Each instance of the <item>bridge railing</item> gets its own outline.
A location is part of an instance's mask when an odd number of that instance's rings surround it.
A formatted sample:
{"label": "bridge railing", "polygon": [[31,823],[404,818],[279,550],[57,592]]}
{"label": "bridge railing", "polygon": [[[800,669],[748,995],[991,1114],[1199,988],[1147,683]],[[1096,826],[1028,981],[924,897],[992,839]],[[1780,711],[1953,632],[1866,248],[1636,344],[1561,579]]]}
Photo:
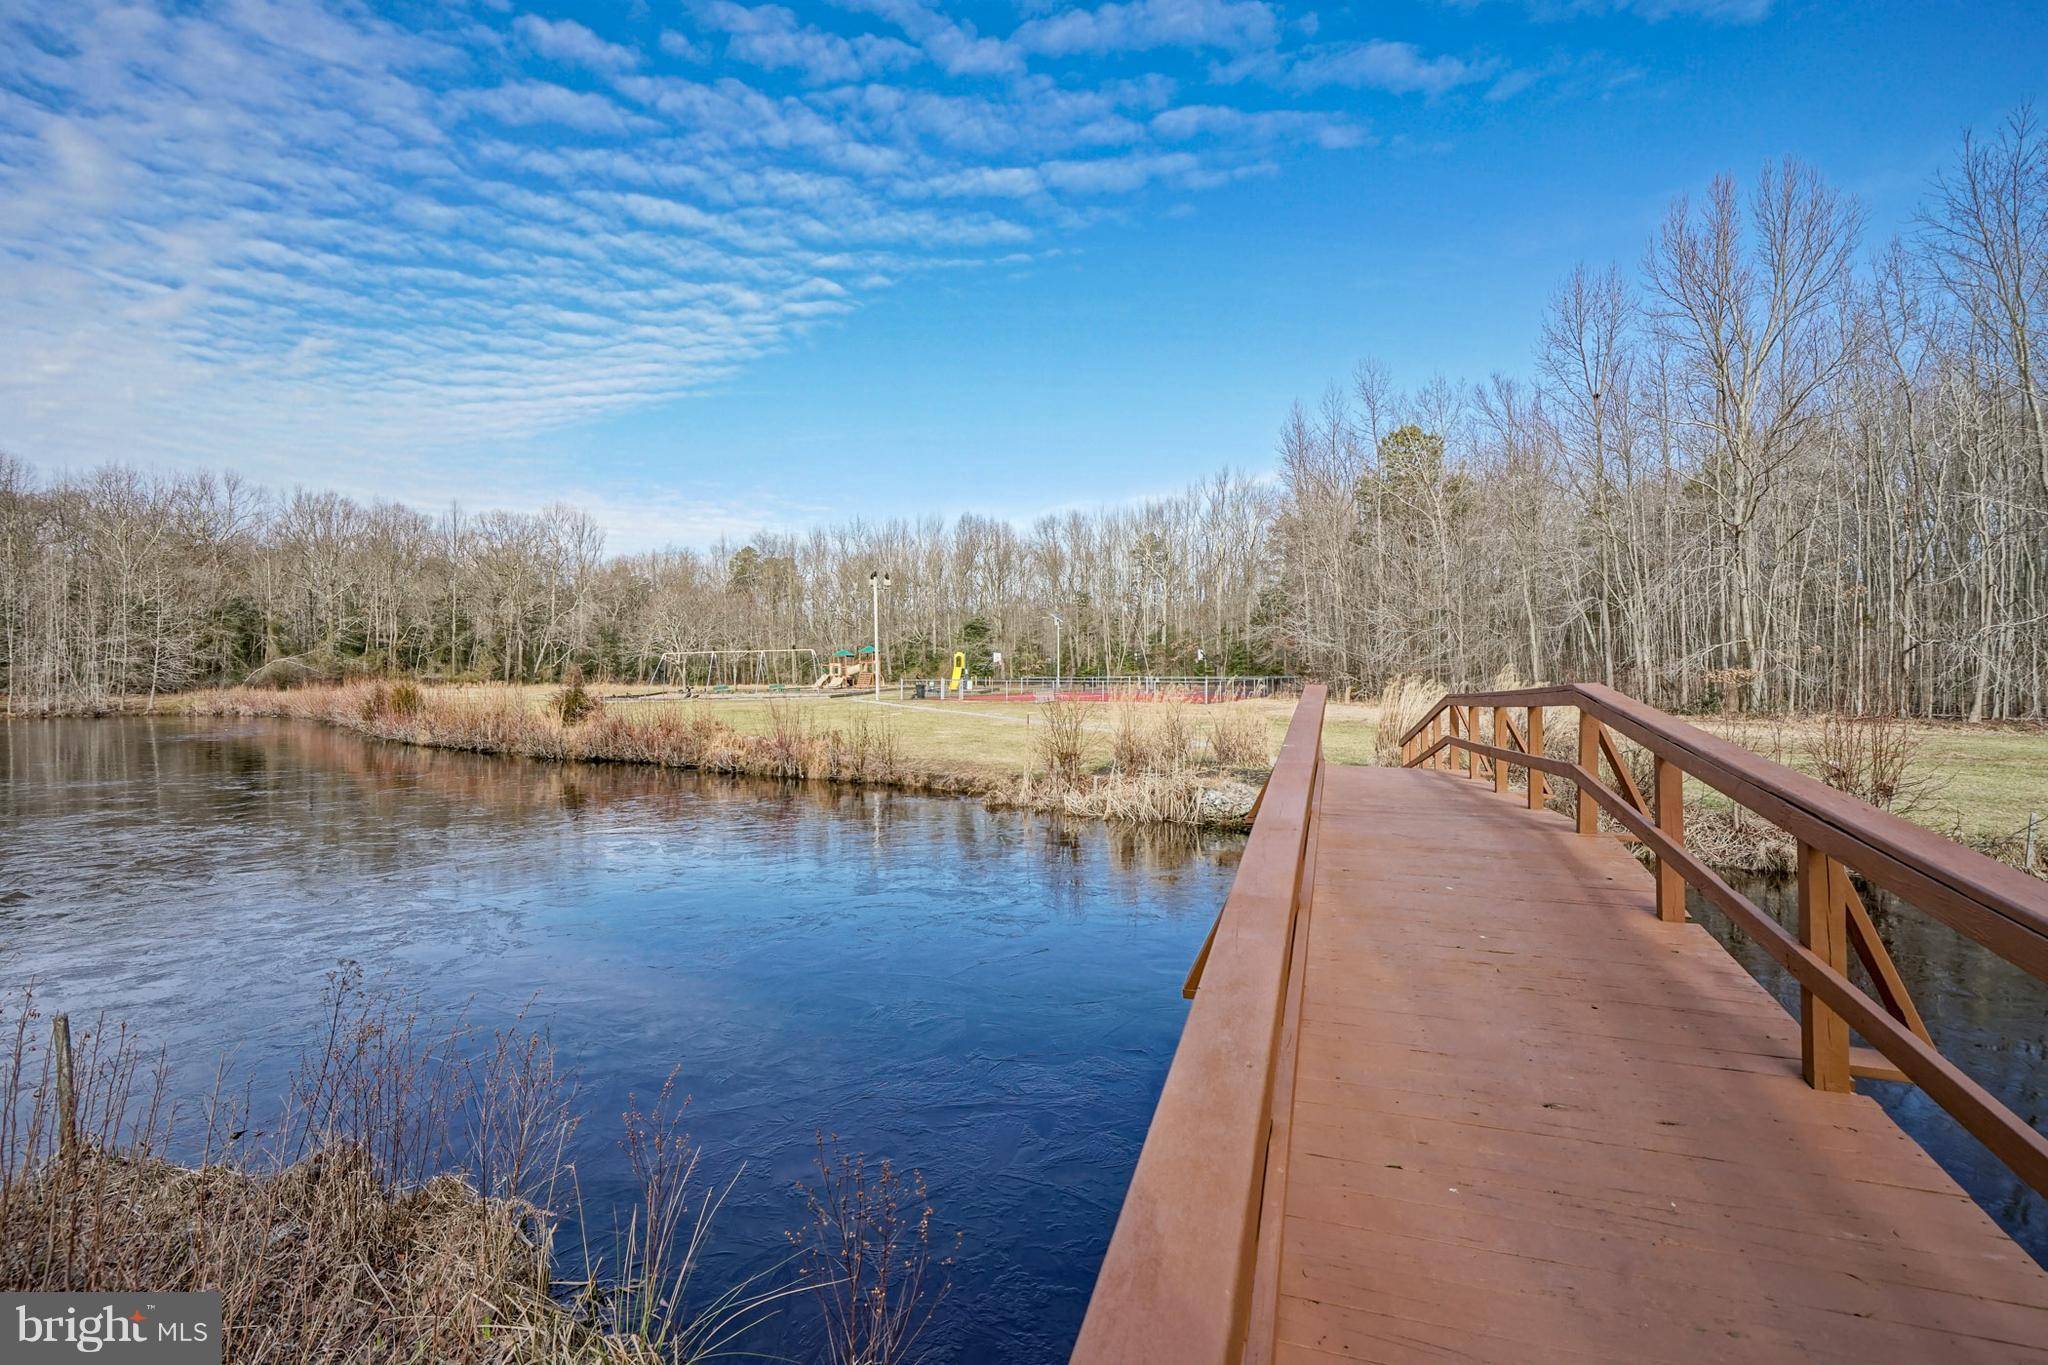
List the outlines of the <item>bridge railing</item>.
{"label": "bridge railing", "polygon": [[1275,1119],[1287,1106],[1275,1093],[1293,978],[1302,944],[1296,931],[1314,876],[1314,814],[1322,773],[1322,733],[1326,688],[1306,686],[1272,771],[1230,892],[1201,959],[1199,984],[1096,1284],[1072,1360],[1090,1365],[1116,1365],[1135,1360],[1222,1361],[1236,1359],[1253,1315],[1254,1266],[1277,1249],[1277,1220],[1264,1214]]}
{"label": "bridge railing", "polygon": [[[1593,683],[1447,695],[1400,738],[1404,766],[1443,769],[1508,793],[1510,771],[1525,770],[1529,808],[1544,807],[1549,777],[1575,784],[1577,833],[1598,836],[1602,810],[1653,854],[1657,912],[1664,920],[1683,921],[1688,884],[1744,930],[1799,983],[1803,1075],[1818,1090],[1847,1091],[1857,1077],[1913,1081],[2036,1191],[2048,1195],[2048,1140],[1947,1059],[1935,1046],[1847,873],[1853,871],[2042,980],[2048,980],[2048,885],[1613,690]],[[1683,780],[1688,775],[1784,830],[1797,841],[1798,932],[1793,934],[1686,849]],[[1546,710],[1560,706],[1577,711],[1576,761],[1545,753]],[[1653,755],[1652,791],[1646,797],[1614,743],[1615,732]],[[1866,993],[1849,976],[1849,953],[1861,958],[1877,994]],[[1852,1029],[1872,1047],[1852,1046]],[[1603,759],[1614,785],[1600,775]]]}

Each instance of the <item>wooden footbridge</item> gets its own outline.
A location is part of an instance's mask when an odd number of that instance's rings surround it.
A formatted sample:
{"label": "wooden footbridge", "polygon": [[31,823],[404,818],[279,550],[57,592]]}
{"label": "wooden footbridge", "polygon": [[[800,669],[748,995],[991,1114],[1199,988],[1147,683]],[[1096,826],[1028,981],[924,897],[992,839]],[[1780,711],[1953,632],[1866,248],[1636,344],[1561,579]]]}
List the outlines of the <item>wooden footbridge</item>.
{"label": "wooden footbridge", "polygon": [[[2048,975],[2048,887],[1602,686],[1448,696],[1402,740],[1405,768],[1345,768],[1321,762],[1322,689],[1307,689],[1268,785],[1233,889],[1190,980],[1191,1009],[1073,1357],[1090,1365],[1148,1362],[1876,1360],[2048,1362],[2048,1275],[1852,1082],[1859,1076],[1910,1080],[2036,1191],[2048,1191],[2048,1142],[1937,1051],[1863,908],[1851,871],[2036,975]],[[1691,777],[1777,825],[1798,841],[1799,926],[1788,932],[1685,850],[1683,778]],[[1730,917],[1801,983],[1801,1010],[1792,1018],[1684,910],[1688,885]],[[1655,755],[1647,785],[1622,760],[1616,733]],[[1625,841],[1647,845],[1648,873]]]}

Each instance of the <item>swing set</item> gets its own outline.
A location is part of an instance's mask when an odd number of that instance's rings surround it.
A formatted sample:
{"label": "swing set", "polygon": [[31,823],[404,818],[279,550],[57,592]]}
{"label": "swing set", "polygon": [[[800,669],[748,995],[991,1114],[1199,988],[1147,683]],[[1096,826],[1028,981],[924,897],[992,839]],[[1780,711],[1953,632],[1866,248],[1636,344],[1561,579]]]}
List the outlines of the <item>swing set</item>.
{"label": "swing set", "polygon": [[772,691],[805,689],[819,672],[817,651],[809,648],[778,649],[714,649],[666,652],[661,656],[659,673],[667,680],[685,686],[704,686],[716,691],[756,688]]}

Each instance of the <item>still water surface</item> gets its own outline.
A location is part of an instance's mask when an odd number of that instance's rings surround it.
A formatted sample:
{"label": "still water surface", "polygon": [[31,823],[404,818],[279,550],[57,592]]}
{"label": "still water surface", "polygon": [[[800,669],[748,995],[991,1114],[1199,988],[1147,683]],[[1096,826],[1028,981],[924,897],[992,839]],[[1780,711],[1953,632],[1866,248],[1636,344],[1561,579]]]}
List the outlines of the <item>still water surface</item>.
{"label": "still water surface", "polygon": [[[375,982],[424,992],[429,1004],[493,1025],[527,1006],[582,1081],[587,1119],[575,1155],[587,1210],[609,1210],[628,1201],[616,1116],[678,1067],[709,1172],[740,1179],[719,1220],[711,1278],[725,1280],[782,1259],[816,1130],[925,1173],[942,1235],[965,1240],[931,1343],[944,1359],[1057,1360],[1069,1349],[1186,1012],[1177,987],[1232,879],[1240,838],[1143,835],[986,809],[972,801],[752,783],[625,767],[568,767],[418,750],[292,723],[121,720],[0,724],[0,989],[38,980],[47,1006],[125,1020],[170,1049],[184,1094],[201,1094],[224,1048],[258,1081],[275,1081],[315,1030],[325,975],[350,958]],[[807,1354],[805,1312],[792,1311],[751,1346]]]}

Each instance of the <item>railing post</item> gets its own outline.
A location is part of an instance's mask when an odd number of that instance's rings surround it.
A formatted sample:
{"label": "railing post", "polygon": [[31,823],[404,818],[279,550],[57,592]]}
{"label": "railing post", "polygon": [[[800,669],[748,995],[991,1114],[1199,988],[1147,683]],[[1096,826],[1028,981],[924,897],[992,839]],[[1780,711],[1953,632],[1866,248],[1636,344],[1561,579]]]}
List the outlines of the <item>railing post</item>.
{"label": "railing post", "polygon": [[[1659,754],[1653,760],[1654,813],[1658,830],[1681,848],[1684,842],[1683,770]],[[1658,919],[1669,922],[1683,922],[1686,918],[1686,884],[1679,870],[1660,854],[1656,861]]]}
{"label": "railing post", "polygon": [[[1509,732],[1508,711],[1506,707],[1496,705],[1492,713],[1492,742],[1497,747],[1509,747],[1505,741]],[[1494,786],[1496,794],[1506,794],[1509,786],[1509,763],[1496,759],[1493,764]]]}
{"label": "railing post", "polygon": [[[1846,976],[1848,947],[1845,905],[1835,878],[1845,875],[1838,865],[1822,851],[1801,841],[1797,848],[1798,924],[1800,941],[1834,970]],[[1844,1019],[1802,986],[1800,995],[1802,1069],[1805,1080],[1818,1091],[1849,1092],[1853,1086],[1849,1057],[1849,1029]]]}
{"label": "railing post", "polygon": [[[1535,756],[1544,753],[1544,707],[1532,705],[1527,708],[1525,740],[1530,753]],[[1532,766],[1528,769],[1527,802],[1529,810],[1543,810],[1547,800],[1546,774]]]}
{"label": "railing post", "polygon": [[[1467,738],[1474,744],[1481,742],[1480,723],[1484,708],[1474,705],[1466,708]],[[1482,760],[1477,753],[1468,751],[1468,777],[1475,782],[1485,780],[1480,765]]]}
{"label": "railing post", "polygon": [[[1601,722],[1582,706],[1580,710],[1577,752],[1577,763],[1589,776],[1597,774]],[[1581,783],[1577,796],[1576,813],[1578,834],[1591,835],[1598,833],[1598,804]]]}

